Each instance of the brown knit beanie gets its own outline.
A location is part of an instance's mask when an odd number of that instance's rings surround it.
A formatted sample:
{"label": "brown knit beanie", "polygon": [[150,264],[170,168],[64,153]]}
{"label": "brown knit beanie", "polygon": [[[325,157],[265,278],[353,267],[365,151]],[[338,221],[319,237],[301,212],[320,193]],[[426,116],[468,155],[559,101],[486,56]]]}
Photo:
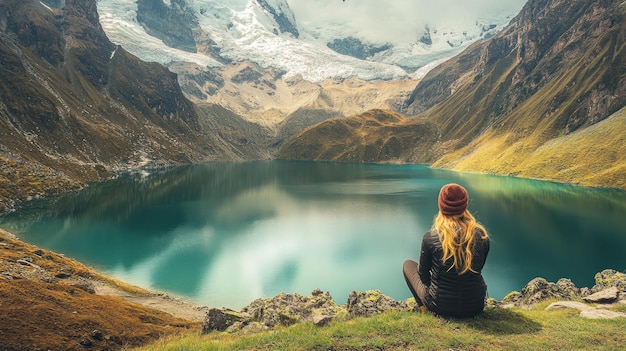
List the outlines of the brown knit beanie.
{"label": "brown knit beanie", "polygon": [[456,184],[447,184],[442,187],[439,194],[438,200],[438,204],[440,212],[445,215],[450,216],[458,215],[464,213],[467,207],[468,203],[468,194],[465,188],[460,185]]}

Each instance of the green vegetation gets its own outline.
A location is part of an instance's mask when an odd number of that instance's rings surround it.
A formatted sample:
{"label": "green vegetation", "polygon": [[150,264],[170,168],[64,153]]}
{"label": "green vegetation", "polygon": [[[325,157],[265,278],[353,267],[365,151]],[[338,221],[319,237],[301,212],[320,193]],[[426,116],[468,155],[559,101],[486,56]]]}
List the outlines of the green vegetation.
{"label": "green vegetation", "polygon": [[621,350],[626,342],[626,335],[623,331],[626,324],[625,319],[601,320],[589,320],[580,318],[576,310],[545,311],[546,302],[529,310],[490,308],[476,318],[464,320],[445,319],[429,314],[402,312],[390,312],[367,318],[357,318],[343,322],[333,322],[321,328],[309,323],[305,323],[261,333],[243,334],[213,333],[201,336],[199,331],[165,338],[156,343],[136,350],[350,350],[550,350]]}

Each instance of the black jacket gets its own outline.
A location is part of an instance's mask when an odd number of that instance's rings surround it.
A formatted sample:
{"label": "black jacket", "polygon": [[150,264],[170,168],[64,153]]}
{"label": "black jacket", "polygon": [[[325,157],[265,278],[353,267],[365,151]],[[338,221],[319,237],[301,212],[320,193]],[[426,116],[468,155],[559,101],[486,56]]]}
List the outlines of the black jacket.
{"label": "black jacket", "polygon": [[455,317],[470,317],[478,314],[483,310],[487,287],[481,274],[482,269],[484,265],[490,248],[489,239],[480,239],[481,233],[477,231],[472,250],[473,254],[472,269],[478,273],[470,271],[459,275],[455,269],[450,269],[453,259],[448,259],[446,263],[442,262],[443,252],[441,243],[437,234],[429,231],[424,236],[422,241],[419,268],[419,275],[422,282],[428,287],[425,302],[427,308],[439,315]]}

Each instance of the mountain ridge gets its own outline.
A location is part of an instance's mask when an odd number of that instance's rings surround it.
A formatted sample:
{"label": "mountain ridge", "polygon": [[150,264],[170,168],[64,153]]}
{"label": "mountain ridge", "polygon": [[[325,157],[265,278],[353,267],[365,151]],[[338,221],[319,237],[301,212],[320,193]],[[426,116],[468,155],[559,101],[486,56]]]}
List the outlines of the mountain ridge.
{"label": "mountain ridge", "polygon": [[[626,102],[626,93],[624,80],[626,30],[624,19],[625,5],[618,1],[592,1],[530,0],[509,26],[492,38],[482,43],[475,43],[460,54],[433,69],[419,82],[401,111],[408,115],[415,115],[415,123],[432,122],[439,128],[440,135],[436,143],[420,151],[431,152],[430,147],[437,150],[432,166],[473,172],[502,174],[569,182],[585,185],[626,188],[626,180],[620,171],[626,161],[623,155],[614,156],[612,150],[620,150],[623,143],[620,133],[612,134],[612,140],[603,142],[606,152],[592,153],[603,157],[599,160],[588,160],[577,158],[578,162],[593,162],[597,168],[573,176],[560,170],[577,167],[572,158],[551,161],[559,166],[552,175],[541,171],[524,161],[532,157],[538,164],[548,163],[548,159],[539,159],[536,152],[545,143],[578,130],[588,128],[616,113]],[[302,159],[306,151],[296,143],[290,142],[291,150],[280,149],[279,157]],[[589,151],[599,146],[597,134],[590,132],[581,141]],[[408,158],[402,157],[393,161],[407,162]],[[375,161],[388,163],[389,159],[382,158]],[[300,134],[294,138],[306,139],[306,135]],[[346,148],[355,147],[348,141]],[[619,123],[614,123],[619,129],[624,127]],[[374,141],[380,143],[382,137]],[[305,132],[313,135],[310,129]]]}
{"label": "mountain ridge", "polygon": [[203,130],[201,126],[214,116],[198,114],[196,107],[183,95],[175,74],[157,63],[145,63],[109,41],[101,27],[95,1],[66,0],[62,9],[55,9],[38,1],[2,0],[0,4],[0,45],[1,61],[0,97],[0,211],[11,209],[21,200],[82,187],[88,182],[111,177],[119,170],[143,166],[157,166],[214,160],[240,159],[236,154],[244,153],[245,158],[255,157],[240,151],[230,142],[219,137],[219,128]]}

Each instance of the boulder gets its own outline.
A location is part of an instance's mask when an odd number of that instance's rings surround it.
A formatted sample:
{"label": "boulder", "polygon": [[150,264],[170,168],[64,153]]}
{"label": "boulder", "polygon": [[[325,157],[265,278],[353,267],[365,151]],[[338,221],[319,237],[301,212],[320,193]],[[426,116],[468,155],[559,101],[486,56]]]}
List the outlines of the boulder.
{"label": "boulder", "polygon": [[318,315],[320,316],[315,316],[313,319],[313,324],[319,327],[325,326],[327,324],[334,319],[333,318],[332,316],[324,315]]}
{"label": "boulder", "polygon": [[201,333],[206,334],[210,332],[215,330],[219,331],[223,331],[230,327],[236,322],[239,322],[247,318],[232,310],[226,309],[222,309],[212,308],[206,313],[205,320],[202,325]]}
{"label": "boulder", "polygon": [[396,311],[409,311],[410,309],[406,303],[397,301],[383,294],[378,290],[369,290],[365,292],[358,292],[352,291],[349,296],[346,304],[346,308],[350,317],[366,317],[387,311],[393,310]]}
{"label": "boulder", "polygon": [[626,313],[609,310],[608,309],[594,308],[596,309],[586,310],[581,312],[580,317],[591,319],[605,319],[622,318],[626,318]]}
{"label": "boulder", "polygon": [[242,309],[242,312],[249,314],[253,320],[259,322],[268,327],[273,327],[279,325],[287,326],[299,322],[312,322],[315,316],[324,315],[342,317],[346,315],[345,310],[336,304],[328,292],[322,292],[316,288],[311,296],[305,296],[298,294],[288,294],[282,293],[272,298],[266,299],[258,299]]}
{"label": "boulder", "polygon": [[560,279],[557,283],[549,282],[545,279],[540,277],[532,280],[522,289],[521,296],[515,296],[515,305],[533,305],[549,299],[572,300],[580,297],[580,289],[575,286],[569,279]]}
{"label": "boulder", "polygon": [[257,331],[272,328],[278,326],[288,326],[300,322],[311,322],[318,326],[322,326],[335,319],[345,319],[347,315],[345,308],[336,304],[329,293],[316,289],[310,297],[297,294],[288,294],[282,293],[272,298],[258,299],[238,312],[226,309],[211,309],[206,315],[202,328],[202,333],[205,334],[214,330],[223,331],[252,330]]}
{"label": "boulder", "polygon": [[594,308],[586,304],[581,302],[571,301],[560,301],[552,303],[545,309],[547,311],[561,309],[577,309],[581,311],[593,310]]}
{"label": "boulder", "polygon": [[600,272],[594,276],[596,285],[591,289],[593,293],[601,291],[611,287],[615,287],[621,292],[626,293],[626,274],[621,272],[616,271],[611,269],[607,269]]}
{"label": "boulder", "polygon": [[550,304],[546,309],[547,311],[552,310],[568,308],[572,309],[576,309],[581,311],[579,315],[580,317],[590,319],[605,319],[622,318],[626,318],[626,313],[614,311],[606,308],[597,308],[581,302],[571,301],[560,301]]}
{"label": "boulder", "polygon": [[614,286],[582,298],[584,301],[590,303],[613,303],[617,301],[619,296],[619,291],[617,287]]}

